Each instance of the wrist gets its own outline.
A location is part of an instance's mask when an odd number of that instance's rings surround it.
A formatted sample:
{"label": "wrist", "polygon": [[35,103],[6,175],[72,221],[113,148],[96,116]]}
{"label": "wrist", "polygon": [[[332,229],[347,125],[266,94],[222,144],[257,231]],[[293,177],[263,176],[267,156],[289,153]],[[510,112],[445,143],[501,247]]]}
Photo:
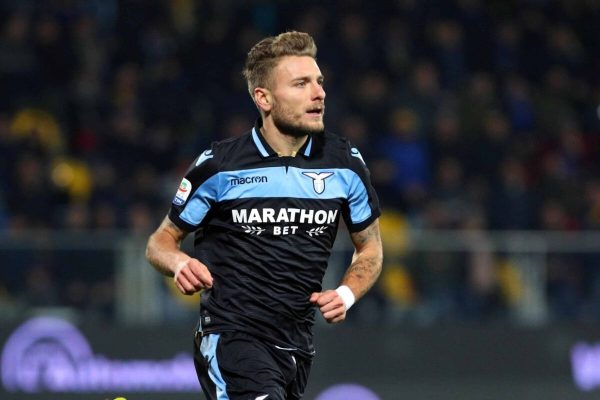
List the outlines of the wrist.
{"label": "wrist", "polygon": [[355,296],[349,287],[345,285],[340,285],[336,290],[336,291],[342,300],[345,306],[347,312],[353,304],[354,304],[356,300]]}
{"label": "wrist", "polygon": [[173,279],[176,280],[177,280],[178,275],[183,268],[187,265],[188,260],[184,260],[179,262],[175,265],[175,267],[173,271]]}

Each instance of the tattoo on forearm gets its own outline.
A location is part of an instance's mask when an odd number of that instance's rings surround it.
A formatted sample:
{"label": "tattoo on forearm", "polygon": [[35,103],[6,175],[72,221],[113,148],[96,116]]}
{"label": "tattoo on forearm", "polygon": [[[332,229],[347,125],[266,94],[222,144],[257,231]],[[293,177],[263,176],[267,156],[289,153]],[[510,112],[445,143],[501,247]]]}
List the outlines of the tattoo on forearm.
{"label": "tattoo on forearm", "polygon": [[377,279],[381,271],[382,262],[380,257],[376,256],[369,257],[358,257],[350,266],[346,272],[344,280],[354,280],[360,283],[355,287],[360,291],[357,296],[361,297],[370,289]]}
{"label": "tattoo on forearm", "polygon": [[369,241],[375,239],[380,242],[378,225],[372,224],[366,229],[362,231],[353,234],[352,236],[354,241],[356,245],[363,245]]}
{"label": "tattoo on forearm", "polygon": [[357,251],[353,260],[344,277],[344,282],[355,282],[353,288],[359,292],[357,294],[359,298],[370,289],[377,279],[382,269],[382,261],[381,240],[378,223],[375,222],[362,231],[352,234],[352,238]]}

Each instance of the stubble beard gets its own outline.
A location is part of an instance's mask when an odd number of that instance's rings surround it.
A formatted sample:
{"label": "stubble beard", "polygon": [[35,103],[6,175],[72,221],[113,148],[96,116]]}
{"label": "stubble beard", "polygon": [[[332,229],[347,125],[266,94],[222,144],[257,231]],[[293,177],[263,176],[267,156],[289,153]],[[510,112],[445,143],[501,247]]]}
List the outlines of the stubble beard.
{"label": "stubble beard", "polygon": [[304,125],[300,122],[295,122],[290,118],[285,118],[288,113],[276,105],[272,112],[272,117],[274,125],[281,133],[297,138],[304,137],[313,134],[319,134],[324,132],[324,123],[319,127],[313,127],[306,125]]}

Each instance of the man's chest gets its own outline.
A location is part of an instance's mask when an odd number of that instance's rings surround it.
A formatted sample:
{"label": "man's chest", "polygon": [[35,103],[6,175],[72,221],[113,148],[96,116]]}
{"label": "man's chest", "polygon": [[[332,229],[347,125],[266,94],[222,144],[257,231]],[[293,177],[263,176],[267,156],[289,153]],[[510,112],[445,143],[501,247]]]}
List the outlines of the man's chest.
{"label": "man's chest", "polygon": [[329,168],[321,169],[278,166],[274,167],[260,168],[221,172],[219,176],[219,187],[218,200],[223,201],[234,199],[263,197],[261,198],[290,198],[320,200],[336,198],[346,198],[350,190],[351,171],[338,168]]}
{"label": "man's chest", "polygon": [[252,235],[301,235],[309,237],[329,236],[335,232],[349,192],[347,172],[336,168],[324,169],[286,167],[263,168],[226,172],[221,173],[219,185],[221,189],[217,197],[212,221],[221,224],[225,224],[231,229]]}

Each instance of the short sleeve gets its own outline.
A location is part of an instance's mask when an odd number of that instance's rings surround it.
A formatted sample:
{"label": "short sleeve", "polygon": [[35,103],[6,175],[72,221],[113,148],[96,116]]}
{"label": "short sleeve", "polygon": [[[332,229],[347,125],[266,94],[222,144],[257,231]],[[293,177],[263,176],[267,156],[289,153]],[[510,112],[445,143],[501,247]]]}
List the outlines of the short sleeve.
{"label": "short sleeve", "polygon": [[348,229],[352,232],[357,232],[363,230],[379,217],[381,213],[379,202],[376,192],[371,183],[370,177],[370,173],[358,149],[348,143],[348,147],[349,165],[352,172],[352,178],[348,184],[347,203],[343,211],[343,216]]}
{"label": "short sleeve", "polygon": [[173,199],[169,213],[170,220],[181,229],[190,232],[197,230],[202,224],[217,199],[219,191],[218,178],[218,164],[215,158],[215,150],[213,145],[213,148],[203,151],[190,166],[182,179]]}

